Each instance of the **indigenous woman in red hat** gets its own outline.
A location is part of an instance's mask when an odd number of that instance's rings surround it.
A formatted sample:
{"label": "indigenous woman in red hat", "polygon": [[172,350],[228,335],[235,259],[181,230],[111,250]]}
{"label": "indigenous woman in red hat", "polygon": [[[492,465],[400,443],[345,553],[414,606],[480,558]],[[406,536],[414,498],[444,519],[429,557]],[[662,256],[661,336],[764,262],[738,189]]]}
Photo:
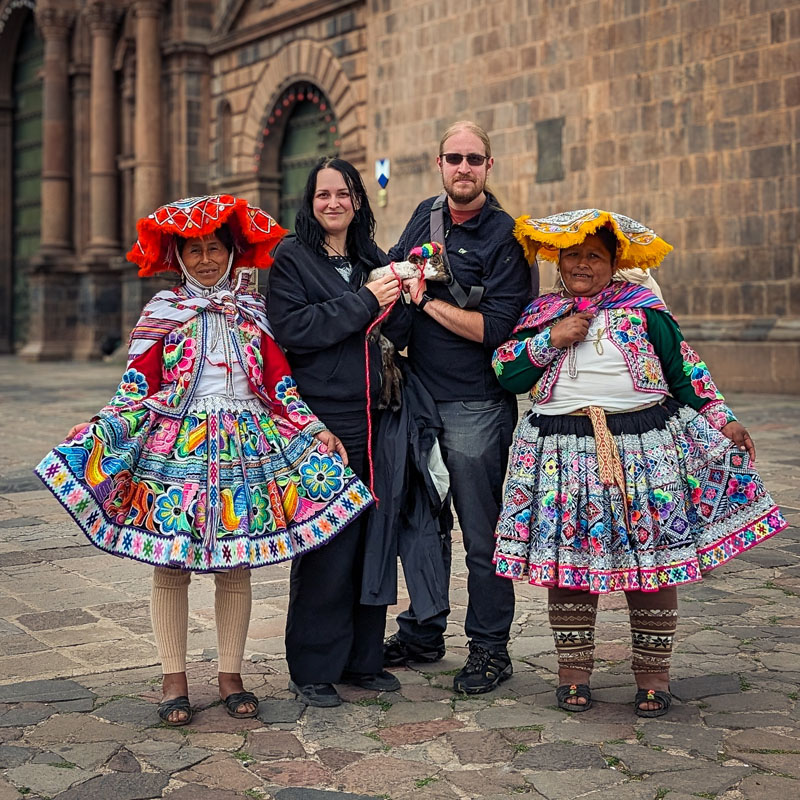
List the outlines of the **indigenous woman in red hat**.
{"label": "indigenous woman in red hat", "polygon": [[164,675],[159,717],[169,725],[185,725],[192,719],[185,668],[188,620],[188,587],[192,572],[214,572],[219,661],[219,691],[229,715],[239,718],[256,716],[259,701],[244,689],[240,673],[251,607],[250,569],[290,559],[326,544],[373,502],[368,489],[346,465],[347,455],[339,439],[313,414],[300,397],[284,355],[273,339],[263,297],[248,287],[249,268],[267,268],[271,263],[270,252],[285,233],[269,215],[230,195],[189,198],[162,207],[137,223],[138,239],[128,256],[144,277],[168,269],[179,273],[183,282],[175,288],[156,293],[131,333],[128,364],[116,393],[91,421],[74,426],[66,441],[49,453],[35,470],[97,548],[153,565],[152,619]]}
{"label": "indigenous woman in red hat", "polygon": [[639,717],[658,717],[670,708],[669,669],[678,612],[677,586],[700,580],[704,574],[782,530],[787,524],[754,469],[755,447],[747,430],[735,417],[698,354],[688,344],[666,306],[651,290],[620,278],[619,270],[655,268],[672,248],[647,227],[623,215],[596,209],[563,212],[543,219],[519,218],[514,232],[531,260],[537,255],[557,263],[562,288],[538,298],[523,312],[512,339],[497,349],[492,363],[502,385],[517,393],[530,391],[533,405],[516,429],[497,535],[495,557],[497,574],[548,588],[548,608],[558,659],[557,704],[566,711],[583,712],[592,706],[590,679],[594,663],[594,625],[599,595],[619,590],[626,593],[632,638],[632,666],[637,686],[633,708]]}

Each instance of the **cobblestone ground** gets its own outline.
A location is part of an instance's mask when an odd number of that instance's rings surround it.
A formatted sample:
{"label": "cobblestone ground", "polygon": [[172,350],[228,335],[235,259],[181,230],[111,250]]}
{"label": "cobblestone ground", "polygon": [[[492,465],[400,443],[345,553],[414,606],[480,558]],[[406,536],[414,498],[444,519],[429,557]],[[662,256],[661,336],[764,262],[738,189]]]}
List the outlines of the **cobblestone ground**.
{"label": "cobblestone ground", "polygon": [[73,424],[94,412],[113,391],[121,368],[107,365],[32,365],[0,357],[0,800],[132,800],[167,797],[177,800],[229,800],[262,797],[277,800],[511,798],[650,800],[798,798],[800,791],[800,406],[796,397],[742,395],[729,398],[757,442],[760,471],[793,527],[681,593],[681,617],[671,686],[679,701],[665,720],[639,720],[633,713],[626,614],[622,597],[602,598],[599,620],[599,664],[593,680],[597,702],[590,712],[573,717],[555,708],[555,665],[542,590],[520,586],[512,643],[515,675],[495,692],[472,699],[452,695],[452,676],[466,656],[463,628],[466,577],[461,548],[456,543],[448,651],[442,663],[398,671],[402,690],[382,695],[342,686],[346,703],[334,710],[304,709],[288,691],[282,638],[289,570],[283,565],[256,571],[245,683],[262,698],[258,720],[231,720],[219,704],[215,680],[212,580],[198,575],[190,593],[190,690],[196,713],[190,728],[170,729],[156,724],[159,673],[148,613],[149,569],[96,551],[30,472],[33,465]]}

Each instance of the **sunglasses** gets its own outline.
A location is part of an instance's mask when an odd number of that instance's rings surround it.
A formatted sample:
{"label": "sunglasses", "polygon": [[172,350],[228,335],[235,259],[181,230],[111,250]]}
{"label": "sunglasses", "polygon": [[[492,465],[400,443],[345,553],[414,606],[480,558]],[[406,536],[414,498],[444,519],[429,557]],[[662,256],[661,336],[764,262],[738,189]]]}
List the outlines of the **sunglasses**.
{"label": "sunglasses", "polygon": [[453,166],[460,165],[464,159],[466,160],[469,166],[476,167],[483,165],[489,158],[489,156],[475,153],[464,154],[456,153],[442,153],[440,156],[446,163]]}

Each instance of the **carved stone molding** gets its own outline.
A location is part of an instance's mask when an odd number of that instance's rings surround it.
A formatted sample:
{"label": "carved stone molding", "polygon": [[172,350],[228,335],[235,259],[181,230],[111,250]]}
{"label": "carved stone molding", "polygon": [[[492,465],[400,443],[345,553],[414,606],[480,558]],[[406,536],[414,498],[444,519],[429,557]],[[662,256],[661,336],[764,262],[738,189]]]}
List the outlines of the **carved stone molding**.
{"label": "carved stone molding", "polygon": [[132,9],[135,17],[160,17],[163,6],[163,0],[133,0]]}
{"label": "carved stone molding", "polygon": [[85,9],[85,14],[88,25],[92,33],[99,32],[110,32],[115,29],[119,16],[118,9],[113,5],[103,0],[90,0]]}
{"label": "carved stone molding", "polygon": [[75,14],[73,10],[48,6],[41,8],[37,7],[35,14],[37,24],[45,40],[54,39],[60,39],[65,40],[69,34],[75,18]]}

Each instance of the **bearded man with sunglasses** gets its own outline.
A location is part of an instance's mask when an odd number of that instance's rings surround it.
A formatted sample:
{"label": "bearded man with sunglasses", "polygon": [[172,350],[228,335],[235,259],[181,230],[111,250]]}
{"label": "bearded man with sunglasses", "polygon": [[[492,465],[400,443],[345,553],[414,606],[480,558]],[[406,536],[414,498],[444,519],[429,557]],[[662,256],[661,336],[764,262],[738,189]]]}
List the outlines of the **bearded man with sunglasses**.
{"label": "bearded man with sunglasses", "polygon": [[[494,162],[487,133],[473,122],[463,121],[452,124],[441,139],[437,162],[445,192],[420,203],[389,257],[402,261],[412,248],[429,241],[443,241],[453,281],[449,286],[413,279],[404,283],[413,305],[407,315],[410,332],[408,355],[411,367],[435,401],[443,423],[440,445],[450,477],[453,504],[458,517],[466,552],[469,600],[465,624],[470,653],[463,669],[454,677],[454,689],[471,695],[490,691],[513,673],[507,648],[514,611],[514,592],[510,582],[496,575],[492,564],[495,527],[498,519],[510,443],[517,416],[515,397],[500,387],[489,364],[493,350],[508,337],[533,289],[538,294],[538,271],[533,282],[521,248],[513,236],[514,221],[485,186]],[[412,606],[398,616],[399,631],[384,642],[384,666],[439,661],[444,655],[448,610],[426,620],[417,619]],[[450,566],[450,541],[443,542],[442,555],[448,577]]]}

